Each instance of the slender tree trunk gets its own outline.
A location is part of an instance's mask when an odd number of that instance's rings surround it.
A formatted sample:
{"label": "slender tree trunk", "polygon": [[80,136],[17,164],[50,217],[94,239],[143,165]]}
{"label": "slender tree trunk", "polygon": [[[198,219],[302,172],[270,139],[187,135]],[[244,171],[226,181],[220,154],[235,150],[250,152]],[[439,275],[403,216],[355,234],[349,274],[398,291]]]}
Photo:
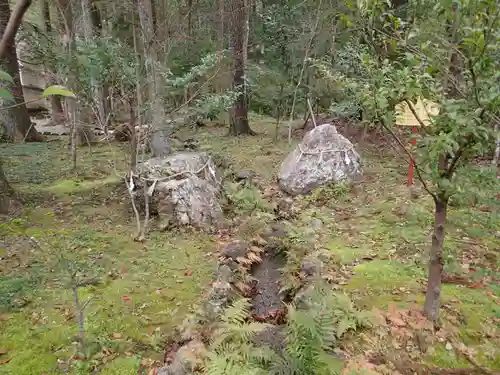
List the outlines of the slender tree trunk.
{"label": "slender tree trunk", "polygon": [[233,75],[232,86],[233,90],[237,90],[239,94],[233,106],[230,116],[230,127],[229,134],[233,135],[248,134],[252,135],[255,134],[250,128],[248,120],[248,97],[246,81],[246,65],[248,34],[248,25],[249,19],[248,0],[230,0],[231,7],[230,11],[232,15],[231,30],[231,43],[233,59]]}
{"label": "slender tree trunk", "polygon": [[129,113],[130,115],[129,126],[128,126],[130,134],[130,170],[134,172],[136,171],[137,161],[138,148],[138,144],[137,133],[135,129],[136,121],[137,100],[134,96],[130,96],[128,101],[129,105]]}
{"label": "slender tree trunk", "polygon": [[495,123],[494,128],[494,132],[497,134],[496,137],[495,149],[494,156],[492,160],[492,164],[495,168],[499,165],[500,159],[500,121],[496,115],[494,121]]}
{"label": "slender tree trunk", "polygon": [[443,252],[447,214],[448,199],[439,196],[435,203],[434,226],[430,256],[428,282],[424,306],[424,314],[434,322],[437,322],[439,314],[440,303],[441,285],[442,273],[444,265],[443,256]]}
{"label": "slender tree trunk", "polygon": [[[76,29],[74,19],[73,0],[58,0],[58,6],[63,19],[65,31],[66,46],[68,63],[72,68],[67,78],[69,87],[74,92],[78,92],[78,88],[79,84],[78,79],[78,64],[76,64]],[[70,141],[73,164],[73,168],[76,168],[76,149],[78,145],[88,144],[89,145],[94,142],[95,138],[92,128],[88,126],[82,126],[81,121],[84,108],[76,108],[81,104],[72,98],[66,98],[69,113],[72,126]]]}
{"label": "slender tree trunk", "polygon": [[[64,121],[65,117],[60,95],[51,95],[50,98],[51,109],[51,113],[52,119],[54,123],[60,123]],[[50,16],[50,6],[48,0],[40,0],[40,11],[42,18],[42,27],[47,35],[47,37],[51,37],[52,30],[52,26]],[[53,62],[52,52],[49,48],[46,52],[49,56],[47,60],[47,64],[45,68],[46,80],[46,85],[48,86],[58,84],[56,77],[56,73],[55,68]]]}
{"label": "slender tree trunk", "polygon": [[[90,80],[90,84],[92,92],[90,100],[92,108],[91,107],[92,111],[97,112],[97,117],[98,125],[105,128],[105,117],[103,104],[101,100],[100,100],[102,96],[100,92],[98,79],[96,78],[95,74],[91,74]],[[94,35],[93,24],[91,14],[91,0],[81,0],[81,8],[83,23],[83,34],[87,42],[92,42],[94,39]],[[89,121],[92,124],[94,116],[90,116]]]}
{"label": "slender tree trunk", "polygon": [[[449,196],[447,191],[440,189],[435,198],[435,215],[434,230],[430,254],[429,272],[427,290],[424,305],[424,314],[436,324],[439,316],[442,272],[444,264],[443,259],[443,248]],[[457,35],[457,3],[451,4],[451,16],[446,26],[446,30],[450,44],[448,56],[448,60],[449,64],[448,69],[443,78],[443,86],[446,91],[446,96],[450,98],[457,98],[461,73],[459,57],[457,51],[458,40]],[[444,153],[439,156],[438,165],[438,169],[439,177],[444,180],[451,180],[456,165],[450,164],[451,155]]]}
{"label": "slender tree trunk", "polygon": [[4,173],[2,159],[0,156],[0,214],[8,214],[10,206],[15,194],[13,189],[9,183]]}
{"label": "slender tree trunk", "polygon": [[[3,56],[0,60],[0,68],[9,74],[13,78],[14,84],[8,83],[4,84],[14,97],[14,102],[0,101],[6,103],[2,106],[8,106],[15,105],[15,106],[5,110],[0,111],[0,125],[3,124],[6,139],[10,141],[21,140],[28,142],[39,142],[43,141],[42,135],[37,131],[32,123],[24,101],[24,97],[21,83],[19,66],[15,44],[15,34],[6,33],[8,24],[11,14],[8,0],[0,0],[0,36],[2,36],[2,42]],[[4,38],[4,34],[8,36],[12,34],[12,38]]]}
{"label": "slender tree trunk", "polygon": [[161,127],[165,120],[165,112],[163,103],[162,86],[162,77],[158,74],[156,66],[158,62],[158,57],[154,39],[155,30],[154,25],[154,20],[153,5],[151,0],[138,0],[138,8],[142,33],[142,39],[144,50],[146,69],[149,78],[148,87],[148,99],[151,104],[151,109],[148,114],[147,118],[151,119],[153,132]]}
{"label": "slender tree trunk", "polygon": [[[97,94],[98,110],[99,122],[102,127],[105,134],[107,134],[111,118],[110,114],[111,110],[111,104],[109,84],[106,80],[106,77],[100,76],[96,83],[98,88],[96,88]],[[105,31],[102,24],[101,11],[95,1],[96,0],[91,0],[89,13],[91,26],[91,36],[101,37]]]}

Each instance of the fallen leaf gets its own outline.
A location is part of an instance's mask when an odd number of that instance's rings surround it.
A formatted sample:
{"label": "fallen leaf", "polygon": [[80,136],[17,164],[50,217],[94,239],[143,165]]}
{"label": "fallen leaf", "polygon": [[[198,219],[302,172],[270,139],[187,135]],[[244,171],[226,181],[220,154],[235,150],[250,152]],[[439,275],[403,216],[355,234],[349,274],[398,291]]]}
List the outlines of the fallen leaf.
{"label": "fallen leaf", "polygon": [[122,337],[122,335],[120,333],[116,332],[112,334],[112,337],[115,339],[121,339]]}
{"label": "fallen leaf", "polygon": [[8,351],[4,349],[0,349],[0,355],[4,355],[8,353]]}
{"label": "fallen leaf", "polygon": [[1,359],[0,360],[0,364],[5,364],[9,362],[10,360],[10,358],[6,357]]}

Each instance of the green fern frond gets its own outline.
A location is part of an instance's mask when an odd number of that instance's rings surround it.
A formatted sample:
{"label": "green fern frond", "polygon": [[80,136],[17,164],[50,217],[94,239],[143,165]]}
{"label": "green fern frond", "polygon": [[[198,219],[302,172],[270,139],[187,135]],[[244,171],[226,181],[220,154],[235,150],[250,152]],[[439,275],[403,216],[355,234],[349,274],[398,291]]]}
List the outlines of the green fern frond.
{"label": "green fern frond", "polygon": [[230,306],[226,308],[221,318],[223,322],[231,324],[243,324],[250,316],[250,311],[251,305],[248,299],[241,298],[233,302]]}

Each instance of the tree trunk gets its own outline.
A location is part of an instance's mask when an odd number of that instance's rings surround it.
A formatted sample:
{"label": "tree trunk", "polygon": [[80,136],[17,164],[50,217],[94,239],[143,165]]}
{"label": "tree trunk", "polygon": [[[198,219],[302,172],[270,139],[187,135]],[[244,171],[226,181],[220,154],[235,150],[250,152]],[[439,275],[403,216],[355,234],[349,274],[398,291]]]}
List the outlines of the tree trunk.
{"label": "tree trunk", "polygon": [[151,104],[151,110],[148,111],[147,119],[151,119],[153,132],[161,127],[165,120],[165,113],[163,103],[163,96],[161,92],[162,84],[162,78],[158,73],[156,67],[158,60],[157,51],[154,44],[154,34],[155,36],[153,5],[151,0],[138,0],[138,8],[142,33],[142,43],[144,50],[145,61],[147,74],[149,78],[148,87],[148,99]]}
{"label": "tree trunk", "polygon": [[[53,122],[57,124],[65,121],[65,117],[60,95],[51,95],[50,98],[51,110],[51,114]],[[52,26],[50,16],[50,6],[47,0],[40,0],[40,11],[42,18],[42,28],[50,39],[52,31]],[[51,50],[47,50],[47,54],[49,54],[45,71],[46,77],[46,85],[48,86],[58,84],[56,77],[56,73],[55,68],[53,63],[52,52]]]}
{"label": "tree trunk", "polygon": [[[98,108],[99,124],[103,129],[104,133],[107,134],[111,118],[110,114],[111,110],[111,105],[109,84],[103,76],[96,80],[96,89],[97,95],[96,100],[98,103]],[[104,31],[102,23],[101,11],[95,1],[96,0],[91,0],[89,13],[90,21],[90,37],[101,37]]]}
{"label": "tree trunk", "polygon": [[444,264],[443,259],[443,251],[447,213],[448,199],[440,197],[435,202],[435,210],[434,229],[432,239],[432,243],[430,251],[430,257],[428,283],[424,306],[424,314],[434,322],[437,322],[440,304],[441,282],[443,268]]}
{"label": "tree trunk", "polygon": [[129,166],[131,171],[136,172],[137,160],[138,148],[138,144],[137,133],[135,129],[136,121],[136,109],[137,111],[136,97],[130,96],[128,101],[129,107],[130,118],[128,127],[130,135],[130,161]]}
{"label": "tree trunk", "polygon": [[[74,17],[73,5],[71,0],[58,0],[58,6],[64,22],[67,54],[68,63],[72,68],[67,78],[69,87],[74,93],[78,92],[78,66],[75,62],[76,58],[76,31]],[[81,117],[84,112],[81,108],[77,108],[78,103],[75,99],[67,98],[68,108],[72,126],[70,141],[73,164],[73,168],[76,168],[76,149],[78,145],[88,144],[89,145],[94,142],[95,137],[91,127],[81,126]]]}
{"label": "tree trunk", "polygon": [[[449,192],[444,189],[440,189],[434,198],[435,204],[435,216],[434,229],[430,254],[428,282],[424,307],[424,314],[436,324],[438,319],[439,313],[441,286],[441,281],[443,269],[443,246],[445,234],[445,227],[447,215],[447,208],[449,200]],[[446,91],[447,98],[454,98],[458,97],[458,89],[460,85],[461,68],[460,67],[460,58],[457,53],[458,40],[457,35],[457,12],[458,4],[454,3],[451,6],[451,16],[446,25],[446,32],[449,38],[448,64],[448,68],[443,78],[443,86]],[[439,156],[438,163],[438,168],[439,178],[443,180],[451,180],[457,164],[449,161],[453,159],[453,155],[444,153]]]}
{"label": "tree trunk", "polygon": [[[37,131],[32,123],[26,107],[21,83],[19,66],[15,44],[15,32],[10,40],[6,40],[2,37],[2,42],[6,41],[2,48],[6,48],[0,61],[0,68],[9,74],[13,79],[14,83],[4,84],[4,88],[8,89],[14,97],[14,102],[8,102],[0,100],[4,104],[0,106],[14,106],[4,110],[0,111],[0,122],[5,129],[5,138],[10,141],[21,140],[28,142],[39,142],[43,141],[42,135]],[[8,0],[0,0],[0,36],[5,36],[9,19],[11,14]]]}
{"label": "tree trunk", "polygon": [[14,190],[10,185],[4,173],[3,168],[2,158],[0,156],[0,214],[9,214],[9,209],[11,205],[10,203],[14,196]]}
{"label": "tree trunk", "polygon": [[494,131],[497,135],[496,136],[496,140],[495,147],[494,156],[492,160],[492,165],[496,168],[499,164],[500,160],[500,120],[496,115],[494,120],[493,120],[495,123],[494,127]]}
{"label": "tree trunk", "polygon": [[230,126],[229,135],[249,134],[251,135],[255,134],[249,126],[248,117],[248,97],[246,81],[246,62],[247,53],[246,53],[248,37],[248,19],[249,13],[247,0],[230,0],[231,7],[230,11],[232,15],[231,30],[231,38],[230,43],[232,48],[233,62],[233,72],[232,89],[237,90],[239,94],[232,108],[230,118]]}

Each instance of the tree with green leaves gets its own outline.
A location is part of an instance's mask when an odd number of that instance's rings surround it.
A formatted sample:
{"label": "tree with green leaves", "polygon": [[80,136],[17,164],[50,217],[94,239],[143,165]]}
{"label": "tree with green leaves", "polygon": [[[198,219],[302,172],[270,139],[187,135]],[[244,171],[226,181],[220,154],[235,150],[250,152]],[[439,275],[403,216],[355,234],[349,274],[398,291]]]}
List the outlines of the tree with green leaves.
{"label": "tree with green leaves", "polygon": [[[457,177],[467,168],[473,167],[475,159],[487,153],[495,139],[493,122],[498,119],[496,110],[500,104],[500,61],[498,52],[500,48],[500,7],[495,0],[475,0],[461,4],[447,0],[437,1],[419,0],[408,4],[407,14],[412,14],[412,20],[406,20],[396,14],[384,1],[360,2],[357,17],[361,29],[370,35],[368,43],[372,48],[365,53],[358,55],[358,64],[367,73],[365,77],[336,78],[350,88],[372,119],[381,124],[396,141],[409,161],[413,159],[418,180],[434,202],[434,225],[430,255],[428,282],[424,308],[425,314],[436,323],[438,319],[443,268],[443,252],[448,206],[451,197],[462,188],[457,182]],[[437,104],[440,109],[436,116],[431,116],[429,126],[422,126],[415,147],[408,146],[393,128],[396,116],[395,106],[399,103],[406,103],[421,125],[426,125],[416,112],[415,105],[419,98],[427,99]],[[390,47],[391,53],[389,58],[386,47]]]}

